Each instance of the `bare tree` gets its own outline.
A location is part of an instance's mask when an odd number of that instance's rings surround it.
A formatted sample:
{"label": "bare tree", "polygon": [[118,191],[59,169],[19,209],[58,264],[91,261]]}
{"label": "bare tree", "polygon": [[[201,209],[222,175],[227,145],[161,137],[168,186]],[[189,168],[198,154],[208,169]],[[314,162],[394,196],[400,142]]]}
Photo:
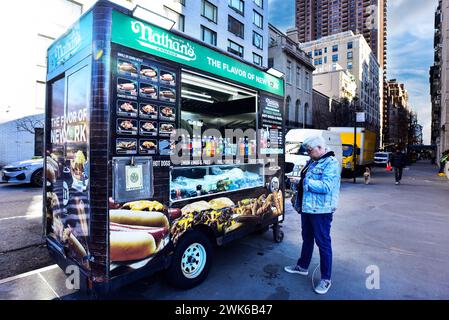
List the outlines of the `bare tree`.
{"label": "bare tree", "polygon": [[15,120],[15,123],[17,127],[17,131],[22,132],[28,132],[32,134],[35,134],[35,129],[38,128],[43,128],[44,124],[44,120],[38,117],[29,116],[31,117],[26,117]]}

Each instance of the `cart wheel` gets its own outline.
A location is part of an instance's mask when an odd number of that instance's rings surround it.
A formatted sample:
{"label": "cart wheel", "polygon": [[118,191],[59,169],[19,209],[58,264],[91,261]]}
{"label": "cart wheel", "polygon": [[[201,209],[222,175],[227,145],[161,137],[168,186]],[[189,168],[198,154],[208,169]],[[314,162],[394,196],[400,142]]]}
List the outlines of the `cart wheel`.
{"label": "cart wheel", "polygon": [[196,286],[206,279],[209,270],[212,262],[212,254],[213,248],[210,241],[206,235],[199,231],[192,231],[185,234],[179,241],[175,249],[170,267],[167,269],[166,274],[168,280],[171,285],[183,289],[188,289]]}
{"label": "cart wheel", "polygon": [[283,231],[281,230],[279,225],[274,225],[273,228],[273,238],[274,242],[279,243],[281,243],[283,241],[284,235]]}

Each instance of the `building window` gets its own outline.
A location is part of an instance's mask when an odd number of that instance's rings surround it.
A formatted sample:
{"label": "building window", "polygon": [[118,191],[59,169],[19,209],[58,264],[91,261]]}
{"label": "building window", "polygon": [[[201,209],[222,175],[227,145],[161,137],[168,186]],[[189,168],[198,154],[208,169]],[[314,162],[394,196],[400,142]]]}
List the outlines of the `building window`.
{"label": "building window", "polygon": [[309,94],[310,90],[310,73],[306,71],[305,74],[305,82],[306,80],[305,86],[306,92],[308,92]]}
{"label": "building window", "polygon": [[353,57],[353,52],[352,51],[348,51],[347,53],[347,57],[348,59],[352,59]]}
{"label": "building window", "polygon": [[347,66],[349,70],[352,70],[353,66],[353,63],[352,62],[348,62],[348,65]]}
{"label": "building window", "polygon": [[273,68],[274,66],[274,58],[268,58],[268,68]]}
{"label": "building window", "polygon": [[338,45],[333,45],[332,48],[332,52],[338,52]]}
{"label": "building window", "polygon": [[301,107],[301,103],[299,99],[297,99],[296,102],[295,110],[294,115],[294,121],[297,123],[299,123],[299,111]]}
{"label": "building window", "polygon": [[311,58],[312,58],[312,51],[311,51],[306,54]]}
{"label": "building window", "polygon": [[326,65],[327,61],[327,56],[325,56],[324,58],[324,62]]}
{"label": "building window", "polygon": [[301,89],[302,85],[301,84],[301,69],[302,68],[298,67],[296,69],[296,85],[298,89]]}
{"label": "building window", "polygon": [[203,41],[211,45],[216,46],[217,44],[217,33],[203,26],[201,26],[202,37],[202,41]]}
{"label": "building window", "polygon": [[327,47],[324,48],[324,53],[327,53]]}
{"label": "building window", "polygon": [[289,84],[291,84],[292,76],[292,62],[288,60],[287,61],[287,67],[286,82]]}
{"label": "building window", "polygon": [[211,3],[206,0],[203,0],[202,5],[202,16],[211,21],[215,23],[217,23],[217,7]]}
{"label": "building window", "polygon": [[243,39],[244,39],[244,24],[239,21],[231,16],[228,16],[228,31]]}
{"label": "building window", "polygon": [[175,2],[182,4],[184,7],[185,5],[185,0],[172,0]]}
{"label": "building window", "polygon": [[175,23],[174,28],[178,30],[179,31],[184,32],[185,30],[185,19],[184,15],[180,14],[177,12],[169,8],[164,6],[165,15],[167,18],[172,20],[176,22]]}
{"label": "building window", "polygon": [[263,0],[254,0],[254,3],[259,7],[263,9]]}
{"label": "building window", "polygon": [[348,42],[347,45],[347,49],[352,49],[353,47],[353,42],[351,41],[352,42]]}
{"label": "building window", "polygon": [[259,34],[255,32],[253,32],[253,45],[258,48],[261,49],[263,49],[263,37]]}
{"label": "building window", "polygon": [[303,120],[303,126],[304,128],[307,127],[308,118],[307,120],[307,118],[309,106],[308,103],[305,103],[304,107]]}
{"label": "building window", "polygon": [[253,23],[258,27],[262,29],[263,29],[263,16],[258,13],[258,12],[254,10]]}
{"label": "building window", "polygon": [[238,13],[242,15],[243,17],[244,13],[244,1],[242,0],[229,0],[229,7],[230,7]]}
{"label": "building window", "polygon": [[[290,96],[287,96],[286,101],[285,109],[287,113],[288,114],[289,114],[289,110],[290,106],[291,98]],[[288,125],[291,125],[291,122],[289,116],[287,119]]]}
{"label": "building window", "polygon": [[35,128],[34,131],[35,137],[34,135],[35,142],[34,147],[35,145],[34,156],[43,156],[43,152],[44,146],[43,141],[44,143],[44,129],[42,128]]}
{"label": "building window", "polygon": [[253,53],[253,63],[258,66],[262,66],[263,64],[263,57],[255,53]]}
{"label": "building window", "polygon": [[332,55],[332,62],[338,62],[338,54],[334,54],[336,55]]}
{"label": "building window", "polygon": [[229,52],[243,58],[243,54],[244,48],[238,44],[230,40],[228,40],[228,49],[227,47],[228,52]]}

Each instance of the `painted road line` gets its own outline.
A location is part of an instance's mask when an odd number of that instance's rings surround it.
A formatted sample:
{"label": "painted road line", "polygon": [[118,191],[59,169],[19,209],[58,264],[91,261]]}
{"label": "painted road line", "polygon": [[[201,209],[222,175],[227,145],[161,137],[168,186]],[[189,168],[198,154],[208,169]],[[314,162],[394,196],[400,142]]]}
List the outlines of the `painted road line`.
{"label": "painted road line", "polygon": [[38,273],[43,272],[57,268],[58,266],[59,265],[55,264],[39,269],[38,269],[25,273],[14,276],[0,280],[0,285],[22,278],[30,276]]}
{"label": "painted road line", "polygon": [[0,218],[0,221],[16,219],[23,218],[35,218],[42,217],[42,214],[38,214],[40,215],[33,215],[17,216],[4,218]]}
{"label": "painted road line", "polygon": [[60,297],[53,288],[43,276],[41,273],[38,273],[38,275],[50,289],[53,293],[58,299],[59,301],[60,299]]}

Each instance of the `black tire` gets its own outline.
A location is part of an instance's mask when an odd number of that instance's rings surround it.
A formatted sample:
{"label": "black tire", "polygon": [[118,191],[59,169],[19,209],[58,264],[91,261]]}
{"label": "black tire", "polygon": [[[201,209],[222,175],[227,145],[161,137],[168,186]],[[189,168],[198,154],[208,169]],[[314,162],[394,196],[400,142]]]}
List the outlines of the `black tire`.
{"label": "black tire", "polygon": [[43,185],[43,178],[44,180],[43,173],[43,169],[37,169],[32,175],[30,181],[32,186],[37,187],[42,187]]}
{"label": "black tire", "polygon": [[284,238],[284,234],[279,225],[274,225],[273,228],[273,241],[276,243],[280,243],[282,242]]}
{"label": "black tire", "polygon": [[[172,286],[183,289],[187,289],[192,288],[198,285],[206,279],[212,263],[213,255],[213,247],[208,237],[203,233],[197,230],[193,230],[187,232],[179,241],[176,246],[170,266],[166,271],[166,277],[168,281]],[[189,264],[186,265],[185,260],[192,256],[192,260],[191,262],[193,266],[190,270],[195,270],[195,265],[202,265],[202,263],[195,263],[199,260],[195,260],[197,256],[195,249],[202,253],[204,266],[198,268],[190,276],[186,276],[189,270]],[[186,250],[191,250],[190,255]]]}
{"label": "black tire", "polygon": [[282,242],[284,238],[284,234],[283,231],[279,231],[275,236],[274,242],[275,241],[276,243],[280,243]]}

